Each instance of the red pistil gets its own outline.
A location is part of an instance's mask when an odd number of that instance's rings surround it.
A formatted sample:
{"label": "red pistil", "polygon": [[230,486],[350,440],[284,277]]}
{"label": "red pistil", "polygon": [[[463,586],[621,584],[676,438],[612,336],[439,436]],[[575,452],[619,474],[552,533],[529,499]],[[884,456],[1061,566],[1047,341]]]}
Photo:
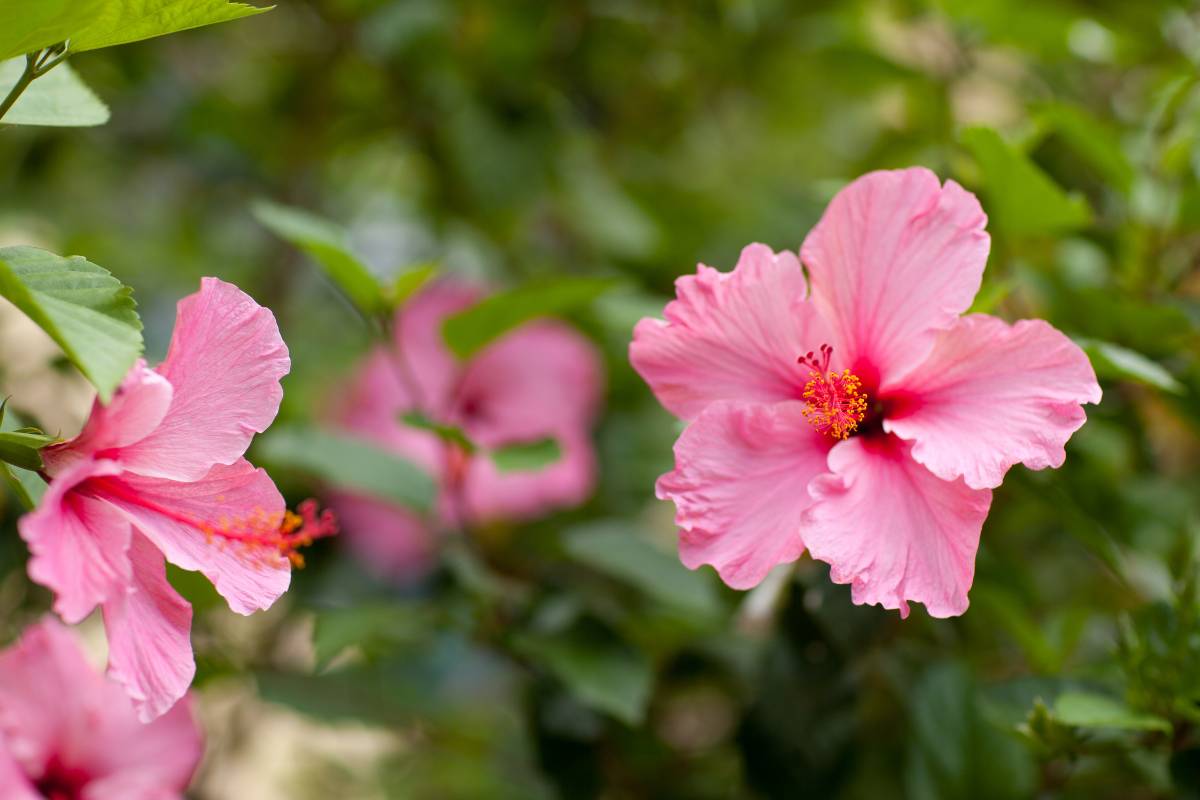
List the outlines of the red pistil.
{"label": "red pistil", "polygon": [[312,544],[315,540],[336,535],[339,530],[332,510],[319,511],[317,502],[313,499],[304,500],[297,507],[297,511],[268,512],[257,508],[247,516],[235,518],[223,515],[215,521],[197,518],[157,502],[131,489],[120,481],[112,478],[97,478],[92,483],[106,494],[141,507],[199,531],[210,541],[235,544],[248,556],[261,558],[270,553],[284,556],[296,567],[304,567],[304,558],[298,549]]}

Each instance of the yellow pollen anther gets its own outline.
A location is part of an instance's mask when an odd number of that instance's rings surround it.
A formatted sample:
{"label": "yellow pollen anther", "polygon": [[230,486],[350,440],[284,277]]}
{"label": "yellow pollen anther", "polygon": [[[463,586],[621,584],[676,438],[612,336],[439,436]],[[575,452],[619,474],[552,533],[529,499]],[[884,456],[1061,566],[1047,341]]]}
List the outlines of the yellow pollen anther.
{"label": "yellow pollen anther", "polygon": [[861,380],[847,368],[839,372],[828,370],[832,349],[827,345],[822,345],[819,360],[811,352],[799,359],[800,363],[810,366],[810,378],[803,390],[802,397],[806,403],[803,414],[810,424],[819,431],[840,440],[848,438],[865,418],[867,407],[867,396],[862,390]]}

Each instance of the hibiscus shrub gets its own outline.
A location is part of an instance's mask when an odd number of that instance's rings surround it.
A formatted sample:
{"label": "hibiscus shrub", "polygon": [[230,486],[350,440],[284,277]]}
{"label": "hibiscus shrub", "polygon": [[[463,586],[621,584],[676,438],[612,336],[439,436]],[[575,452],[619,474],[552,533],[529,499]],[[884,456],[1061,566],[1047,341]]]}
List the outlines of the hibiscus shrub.
{"label": "hibiscus shrub", "polygon": [[0,476],[5,482],[0,568],[0,797],[29,798],[981,798],[1200,798],[1200,18],[1189,4],[1014,0],[515,4],[478,0],[297,0],[272,9],[230,1],[0,2],[0,381]]}

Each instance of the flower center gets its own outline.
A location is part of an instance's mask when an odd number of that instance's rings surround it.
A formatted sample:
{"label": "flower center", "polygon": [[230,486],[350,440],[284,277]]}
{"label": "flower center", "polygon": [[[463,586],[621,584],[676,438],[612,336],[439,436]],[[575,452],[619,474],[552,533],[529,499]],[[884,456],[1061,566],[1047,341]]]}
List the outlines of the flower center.
{"label": "flower center", "polygon": [[312,499],[301,502],[295,511],[269,512],[259,509],[244,517],[221,516],[214,521],[197,518],[156,502],[127,487],[119,481],[109,478],[100,478],[95,481],[102,485],[105,492],[192,528],[203,534],[208,541],[234,545],[251,558],[261,558],[269,553],[285,556],[296,567],[304,567],[304,558],[298,549],[311,544],[317,539],[335,535],[338,531],[336,519],[329,509],[319,512],[317,502]]}
{"label": "flower center", "polygon": [[860,378],[847,369],[837,372],[829,369],[833,347],[823,343],[817,355],[811,351],[799,358],[797,362],[810,368],[810,378],[804,388],[802,396],[806,404],[803,414],[810,424],[819,431],[840,440],[848,438],[865,418],[867,407],[867,399]]}

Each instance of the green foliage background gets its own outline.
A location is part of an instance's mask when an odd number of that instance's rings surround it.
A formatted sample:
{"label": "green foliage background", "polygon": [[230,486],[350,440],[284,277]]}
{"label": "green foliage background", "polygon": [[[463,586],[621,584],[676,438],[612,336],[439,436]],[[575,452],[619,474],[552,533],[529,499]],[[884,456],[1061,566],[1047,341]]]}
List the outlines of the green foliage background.
{"label": "green foliage background", "polygon": [[[296,499],[357,470],[301,440],[372,334],[303,252],[270,234],[251,211],[261,198],[311,210],[344,226],[345,243],[382,281],[429,262],[506,287],[570,276],[615,278],[615,288],[567,314],[605,351],[608,407],[598,432],[601,484],[587,506],[526,526],[497,527],[449,540],[438,574],[415,588],[372,583],[332,542],[316,547],[279,612],[238,633],[207,588],[183,572],[173,577],[195,605],[200,693],[237,683],[322,721],[358,720],[396,732],[397,747],[370,771],[351,771],[334,758],[298,761],[291,796],[710,798],[748,797],[1069,798],[1200,797],[1200,621],[1196,575],[1200,499],[1200,16],[1189,3],[987,0],[776,0],[489,2],[478,0],[283,0],[268,15],[71,58],[72,65],[113,112],[108,126],[80,130],[14,126],[0,130],[0,241],[80,254],[135,287],[150,357],[164,354],[176,301],[208,273],[236,282],[275,310],[295,361],[281,417],[293,438],[252,452]],[[675,277],[702,262],[728,269],[748,241],[795,249],[837,187],[868,169],[924,164],[981,194],[994,245],[978,307],[1009,319],[1042,316],[1088,347],[1106,391],[1057,472],[1011,471],[985,525],[969,612],[951,621],[858,607],[809,559],[749,595],[726,590],[708,569],[691,574],[674,558],[670,510],[653,499],[653,479],[669,468],[676,426],[626,364],[632,322],[661,310]],[[50,604],[26,579],[13,501],[0,547],[0,625],[9,639]],[[289,643],[312,625],[313,660],[288,658]],[[209,729],[214,752],[240,731]]]}

